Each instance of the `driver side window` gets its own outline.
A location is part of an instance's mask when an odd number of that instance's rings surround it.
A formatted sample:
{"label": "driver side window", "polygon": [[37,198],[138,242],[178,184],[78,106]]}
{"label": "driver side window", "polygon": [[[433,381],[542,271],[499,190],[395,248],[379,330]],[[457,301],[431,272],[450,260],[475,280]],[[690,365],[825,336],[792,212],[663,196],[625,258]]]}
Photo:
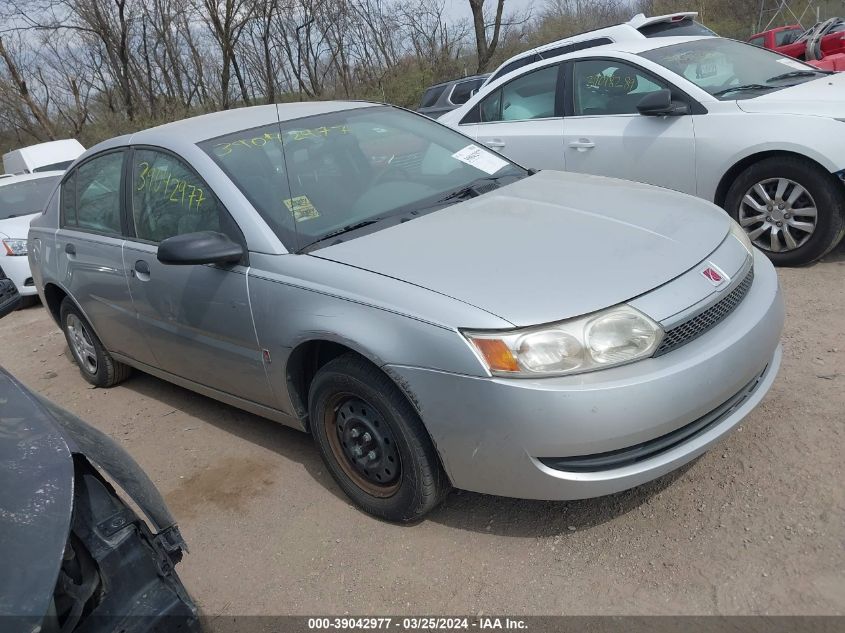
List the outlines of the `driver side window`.
{"label": "driver side window", "polygon": [[172,236],[200,231],[221,231],[221,217],[225,212],[204,181],[180,160],[169,154],[153,150],[142,149],[134,151],[133,163],[132,216],[136,238],[156,243]]}
{"label": "driver side window", "polygon": [[574,115],[579,116],[590,116],[632,114],[638,114],[637,105],[645,95],[667,88],[665,84],[657,82],[654,78],[633,66],[617,60],[588,60],[575,62],[573,79],[574,89]]}

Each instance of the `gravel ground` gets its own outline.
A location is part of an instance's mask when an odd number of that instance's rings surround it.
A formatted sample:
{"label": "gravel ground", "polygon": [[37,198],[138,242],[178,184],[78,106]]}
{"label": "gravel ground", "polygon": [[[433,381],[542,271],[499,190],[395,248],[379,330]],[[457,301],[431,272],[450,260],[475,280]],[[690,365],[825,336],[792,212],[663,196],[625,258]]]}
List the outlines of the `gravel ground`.
{"label": "gravel ground", "polygon": [[535,502],[456,492],[423,523],[402,527],[376,521],[352,507],[328,475],[307,436],[140,373],[109,391],[89,388],[70,361],[63,336],[41,306],[18,311],[0,322],[0,363],[29,386],[108,433],[128,449],[164,493],[192,550],[179,569],[185,583],[206,614],[515,614],[845,614],[845,480],[843,476],[843,423],[845,407],[845,247],[811,268],[779,271],[788,306],[782,370],[771,392],[739,430],[693,464],[661,480],[618,495],[579,502]]}

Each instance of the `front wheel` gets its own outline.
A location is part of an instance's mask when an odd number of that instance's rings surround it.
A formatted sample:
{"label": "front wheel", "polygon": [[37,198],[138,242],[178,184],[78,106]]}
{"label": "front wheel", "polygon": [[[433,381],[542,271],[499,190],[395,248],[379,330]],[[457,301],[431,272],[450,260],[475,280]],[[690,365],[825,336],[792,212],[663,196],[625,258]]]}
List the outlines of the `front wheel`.
{"label": "front wheel", "polygon": [[845,233],[845,186],[833,176],[809,161],[796,157],[773,157],[752,165],[740,174],[729,189],[726,199],[725,209],[747,232],[754,246],[764,251],[774,264],[782,266],[796,266],[810,263],[822,257],[839,243]]}
{"label": "front wheel", "polygon": [[419,519],[436,506],[449,491],[449,484],[433,445],[418,415],[403,394],[382,371],[356,354],[345,354],[327,363],[315,376],[309,392],[309,412],[311,431],[318,449],[329,471],[343,491],[366,512],[389,521],[408,522]]}

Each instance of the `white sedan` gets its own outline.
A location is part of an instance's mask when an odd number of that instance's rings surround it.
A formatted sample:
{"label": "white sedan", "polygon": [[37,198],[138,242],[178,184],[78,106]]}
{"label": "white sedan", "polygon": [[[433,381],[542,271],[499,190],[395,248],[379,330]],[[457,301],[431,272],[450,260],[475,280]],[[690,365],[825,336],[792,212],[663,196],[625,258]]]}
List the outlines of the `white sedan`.
{"label": "white sedan", "polygon": [[48,171],[0,178],[0,271],[13,281],[24,301],[33,301],[38,293],[33,281],[27,256],[27,238],[30,222],[42,212],[64,171]]}
{"label": "white sedan", "polygon": [[527,167],[603,175],[649,183],[696,195],[724,207],[746,230],[754,244],[780,266],[812,263],[837,245],[845,231],[845,74],[828,74],[790,58],[739,42],[716,37],[668,37],[611,43],[535,62],[509,73],[486,85],[463,106],[442,116],[439,120]]}

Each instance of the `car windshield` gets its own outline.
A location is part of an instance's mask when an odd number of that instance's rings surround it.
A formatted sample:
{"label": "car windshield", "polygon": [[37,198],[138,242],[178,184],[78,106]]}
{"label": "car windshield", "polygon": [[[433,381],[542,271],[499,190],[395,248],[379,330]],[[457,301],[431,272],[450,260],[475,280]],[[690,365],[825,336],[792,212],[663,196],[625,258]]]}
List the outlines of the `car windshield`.
{"label": "car windshield", "polygon": [[47,203],[49,197],[61,176],[55,176],[22,181],[3,185],[0,180],[0,220],[42,212]]}
{"label": "car windshield", "polygon": [[640,53],[641,56],[654,62],[685,78],[712,95],[722,100],[749,99],[821,77],[827,74],[797,60],[745,43],[719,38],[709,38],[676,44]]}
{"label": "car windshield", "polygon": [[267,222],[289,250],[299,251],[328,245],[411,219],[524,177],[529,172],[453,131],[424,117],[388,106],[369,106],[324,114],[246,130],[201,142],[200,147],[213,158]]}

